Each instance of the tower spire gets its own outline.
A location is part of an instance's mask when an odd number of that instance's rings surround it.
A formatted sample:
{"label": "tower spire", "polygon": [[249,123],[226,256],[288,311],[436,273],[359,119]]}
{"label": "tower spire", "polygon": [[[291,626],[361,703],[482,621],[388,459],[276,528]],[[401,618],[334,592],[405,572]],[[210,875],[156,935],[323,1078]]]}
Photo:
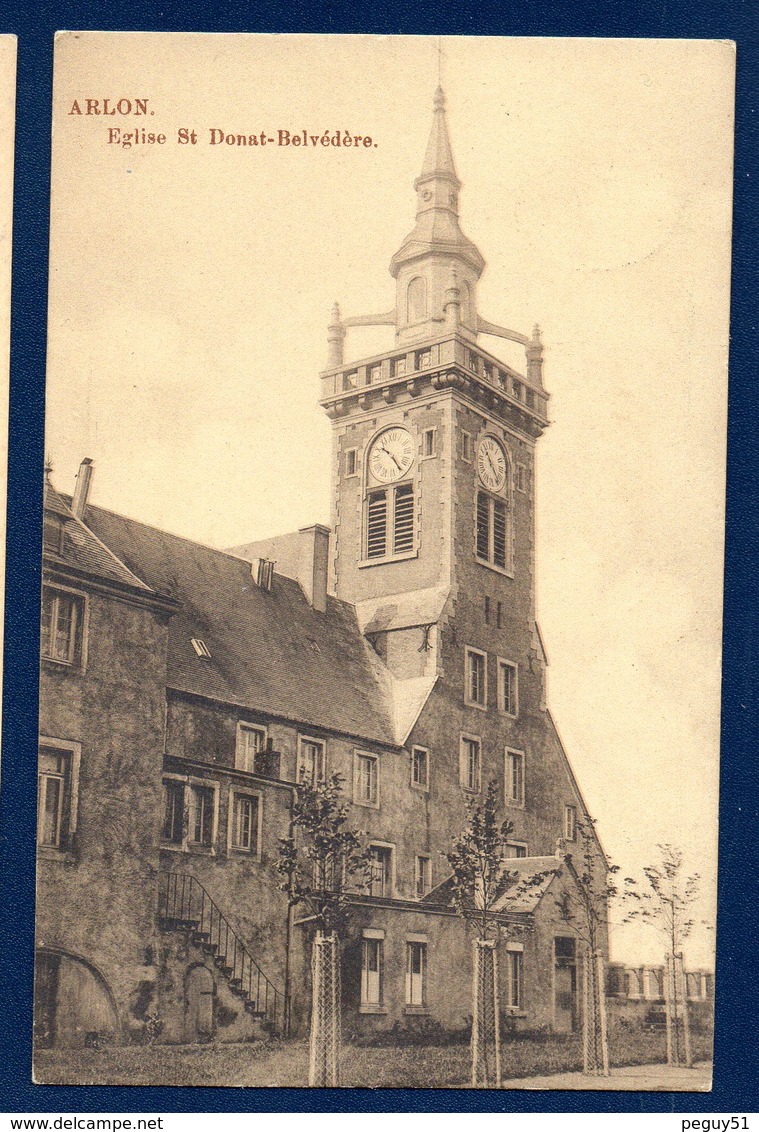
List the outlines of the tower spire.
{"label": "tower spire", "polygon": [[476,286],[486,264],[480,252],[460,229],[458,208],[460,183],[456,171],[446,117],[446,97],[441,85],[434,93],[432,126],[420,173],[414,183],[417,201],[415,226],[391,260],[390,273],[397,280],[396,321],[397,341],[419,341],[443,332],[446,317],[445,310],[452,266],[456,267],[460,301],[460,317],[462,329],[477,337]]}
{"label": "tower spire", "polygon": [[436,88],[433,104],[433,122],[420,177],[417,180],[415,187],[424,181],[437,177],[448,178],[455,183],[457,190],[462,185],[457,178],[446,119],[446,98],[441,85]]}

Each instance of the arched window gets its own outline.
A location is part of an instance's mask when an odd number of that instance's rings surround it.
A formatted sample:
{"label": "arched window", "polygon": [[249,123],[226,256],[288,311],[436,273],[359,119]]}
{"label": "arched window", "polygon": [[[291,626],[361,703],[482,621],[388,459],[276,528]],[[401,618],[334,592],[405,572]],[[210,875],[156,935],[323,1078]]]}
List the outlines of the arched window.
{"label": "arched window", "polygon": [[462,323],[466,325],[471,325],[471,291],[468,283],[465,280],[460,283],[460,318]]}
{"label": "arched window", "polygon": [[427,288],[425,278],[417,276],[410,281],[407,290],[407,323],[413,323],[421,321],[427,317]]}

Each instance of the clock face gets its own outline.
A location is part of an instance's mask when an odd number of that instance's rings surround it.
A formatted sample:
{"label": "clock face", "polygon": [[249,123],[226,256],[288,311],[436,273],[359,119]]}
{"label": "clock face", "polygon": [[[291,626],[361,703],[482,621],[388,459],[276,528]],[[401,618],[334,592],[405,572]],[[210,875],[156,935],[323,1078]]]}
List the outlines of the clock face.
{"label": "clock face", "polygon": [[369,463],[370,470],[375,479],[383,483],[393,482],[406,474],[414,461],[414,445],[411,435],[405,428],[393,427],[382,433],[375,441],[370,452]]}
{"label": "clock face", "polygon": [[505,485],[507,467],[505,454],[500,444],[493,437],[485,436],[480,444],[477,459],[477,467],[480,480],[487,489],[494,492],[500,492]]}

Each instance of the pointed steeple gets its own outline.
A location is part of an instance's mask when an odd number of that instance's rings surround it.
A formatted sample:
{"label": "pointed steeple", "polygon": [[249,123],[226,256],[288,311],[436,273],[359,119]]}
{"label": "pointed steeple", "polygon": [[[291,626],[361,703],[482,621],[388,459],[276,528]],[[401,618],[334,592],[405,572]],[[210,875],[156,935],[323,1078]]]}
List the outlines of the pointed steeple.
{"label": "pointed steeple", "polygon": [[442,87],[438,86],[434,96],[433,109],[433,123],[421,173],[415,185],[416,188],[421,181],[434,178],[438,176],[450,178],[458,190],[461,186],[456,174],[445,113],[446,101]]}
{"label": "pointed steeple", "polygon": [[445,320],[444,307],[452,266],[456,266],[460,278],[461,323],[472,335],[477,333],[475,290],[486,262],[478,249],[463,233],[459,224],[458,209],[460,182],[456,172],[446,118],[446,100],[442,88],[438,86],[434,97],[432,126],[421,172],[413,184],[417,197],[416,224],[391,260],[390,273],[397,281],[397,338],[401,341],[415,341],[440,332]]}

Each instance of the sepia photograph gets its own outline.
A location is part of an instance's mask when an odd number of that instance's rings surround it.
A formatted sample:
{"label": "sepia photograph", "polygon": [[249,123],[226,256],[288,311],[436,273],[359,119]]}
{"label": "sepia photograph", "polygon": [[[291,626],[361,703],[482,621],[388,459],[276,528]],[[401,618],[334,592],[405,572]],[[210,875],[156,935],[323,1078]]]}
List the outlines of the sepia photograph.
{"label": "sepia photograph", "polygon": [[55,40],[47,356],[34,987],[34,1079],[37,1084],[710,1091],[714,1031],[721,658],[735,49],[729,42],[688,40],[66,32]]}

